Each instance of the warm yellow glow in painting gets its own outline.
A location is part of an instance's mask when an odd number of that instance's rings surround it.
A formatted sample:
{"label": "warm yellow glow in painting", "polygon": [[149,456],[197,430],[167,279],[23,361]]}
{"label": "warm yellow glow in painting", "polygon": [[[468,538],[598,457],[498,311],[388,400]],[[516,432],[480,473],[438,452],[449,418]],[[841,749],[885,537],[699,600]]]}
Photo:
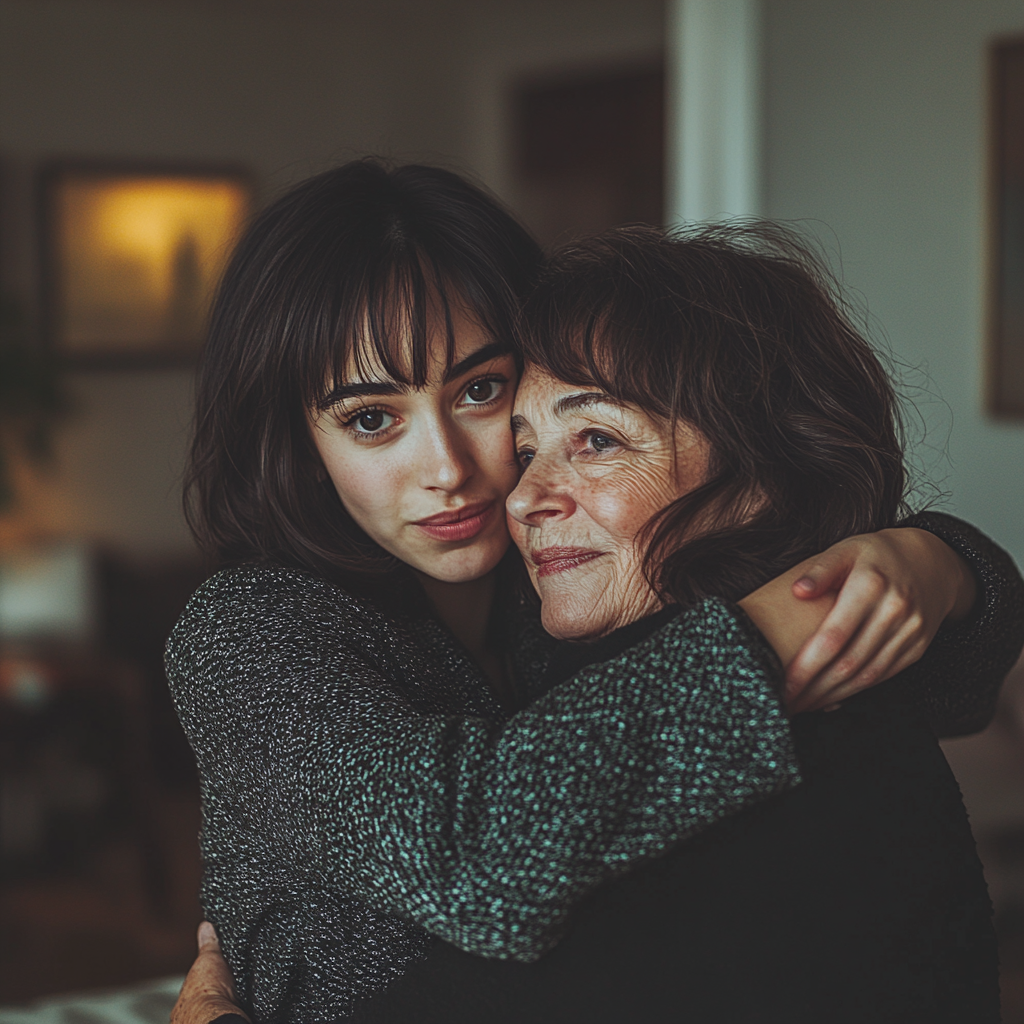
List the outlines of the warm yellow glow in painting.
{"label": "warm yellow glow in painting", "polygon": [[60,348],[69,355],[189,355],[199,348],[210,300],[249,209],[248,189],[239,180],[178,176],[100,175],[62,175],[52,199],[57,286],[55,324]]}

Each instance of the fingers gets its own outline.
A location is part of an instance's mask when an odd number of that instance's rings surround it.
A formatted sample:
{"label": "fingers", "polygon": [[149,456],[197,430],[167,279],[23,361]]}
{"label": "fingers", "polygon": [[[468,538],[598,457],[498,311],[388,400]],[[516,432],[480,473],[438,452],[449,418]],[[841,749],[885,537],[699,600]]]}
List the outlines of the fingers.
{"label": "fingers", "polygon": [[898,629],[895,636],[891,635],[891,625],[873,621],[867,625],[851,646],[823,672],[804,687],[789,704],[793,713],[817,710],[830,703],[838,702],[879,682],[886,677],[892,662],[909,642]]}
{"label": "fingers", "polygon": [[188,974],[171,1015],[171,1024],[206,1024],[225,1014],[236,1014],[248,1018],[238,1006],[232,976],[221,952],[215,929],[209,922],[202,922],[197,931],[199,954]]}
{"label": "fingers", "polygon": [[831,591],[839,590],[847,578],[856,561],[856,545],[852,543],[840,543],[817,556],[807,564],[801,575],[793,584],[792,589],[794,596],[803,599],[815,598]]}
{"label": "fingers", "polygon": [[197,939],[198,949],[200,953],[211,951],[220,952],[219,940],[214,927],[209,921],[203,921],[199,926],[197,932]]}
{"label": "fingers", "polygon": [[216,931],[211,923],[205,921],[200,924],[197,933],[199,954],[189,975],[196,974],[196,980],[202,984],[207,993],[235,1000],[235,990],[232,976],[221,951]]}
{"label": "fingers", "polygon": [[906,613],[903,602],[889,595],[836,659],[823,670],[800,694],[800,704],[805,707],[809,701],[817,703],[819,697],[847,684],[854,684],[854,692],[876,684],[892,674],[891,665],[907,645],[922,637],[922,619],[915,613]]}
{"label": "fingers", "polygon": [[[851,641],[878,612],[886,590],[885,580],[876,572],[866,571],[850,576],[829,613],[813,636],[807,641],[787,668],[786,696],[791,700],[835,662],[847,648]],[[858,669],[865,659],[862,654],[859,660],[845,665],[847,676]],[[888,633],[892,631],[891,622],[879,626],[889,625]],[[871,637],[877,640],[877,630]]]}
{"label": "fingers", "polygon": [[798,697],[799,710],[791,709],[792,713],[804,711],[831,710],[833,706],[860,692],[889,678],[906,668],[920,657],[927,645],[927,641],[921,634],[920,626],[908,621],[878,649],[876,654],[854,674],[847,678],[835,677],[828,681],[814,680]]}
{"label": "fingers", "polygon": [[[890,587],[876,574],[870,573],[851,578],[836,604],[816,634],[797,655],[787,673],[786,704],[793,714],[824,706],[826,694],[833,700],[843,698],[888,678],[920,656],[929,640],[923,615],[904,593]],[[917,652],[910,657],[911,647]]]}

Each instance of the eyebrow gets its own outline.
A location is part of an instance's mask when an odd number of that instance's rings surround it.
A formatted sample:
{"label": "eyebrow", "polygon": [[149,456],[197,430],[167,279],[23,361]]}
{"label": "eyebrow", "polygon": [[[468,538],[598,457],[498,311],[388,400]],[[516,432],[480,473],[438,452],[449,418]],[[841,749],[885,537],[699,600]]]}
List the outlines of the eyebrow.
{"label": "eyebrow", "polygon": [[[409,390],[409,385],[393,381],[374,381],[376,382],[341,384],[337,385],[317,404],[322,411],[348,399],[399,395]],[[494,342],[480,348],[448,369],[443,377],[443,383],[448,384],[462,376],[477,366],[499,356],[509,354],[510,350],[506,344],[499,342]]]}
{"label": "eyebrow", "polygon": [[443,382],[447,384],[457,379],[475,367],[496,357],[509,354],[510,350],[507,345],[501,342],[493,342],[482,347],[454,365],[445,373]]}
{"label": "eyebrow", "polygon": [[614,397],[603,392],[582,392],[562,397],[557,400],[553,407],[554,413],[560,416],[570,412],[588,408],[598,405],[610,405],[621,409],[623,403]]}
{"label": "eyebrow", "polygon": [[[581,392],[560,398],[554,403],[553,410],[556,415],[561,416],[567,413],[600,405],[610,405],[617,408],[622,408],[624,403],[605,392]],[[520,414],[514,414],[510,422],[512,433],[515,435],[530,427],[528,420]]]}
{"label": "eyebrow", "polygon": [[377,382],[344,384],[337,385],[322,399],[317,403],[319,410],[324,411],[348,399],[396,395],[408,390],[407,386],[391,381],[381,381]]}

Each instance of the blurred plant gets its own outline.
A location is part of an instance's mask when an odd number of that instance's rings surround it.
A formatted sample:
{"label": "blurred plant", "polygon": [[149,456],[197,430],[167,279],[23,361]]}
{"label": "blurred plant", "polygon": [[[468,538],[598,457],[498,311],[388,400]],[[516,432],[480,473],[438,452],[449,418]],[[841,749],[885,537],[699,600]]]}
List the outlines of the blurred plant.
{"label": "blurred plant", "polygon": [[53,429],[57,422],[70,409],[57,360],[31,343],[20,307],[8,297],[0,297],[0,512],[6,511],[14,501],[13,465],[18,456],[38,465],[52,458]]}

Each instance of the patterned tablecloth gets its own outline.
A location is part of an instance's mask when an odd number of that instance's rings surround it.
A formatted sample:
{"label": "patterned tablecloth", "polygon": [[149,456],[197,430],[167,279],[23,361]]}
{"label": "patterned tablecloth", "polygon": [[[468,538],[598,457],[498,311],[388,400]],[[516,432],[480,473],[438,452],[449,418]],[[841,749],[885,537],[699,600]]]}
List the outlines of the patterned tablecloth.
{"label": "patterned tablecloth", "polygon": [[173,977],[108,991],[64,996],[48,997],[20,1006],[0,1007],[0,1024],[166,1024],[183,982],[183,977]]}

